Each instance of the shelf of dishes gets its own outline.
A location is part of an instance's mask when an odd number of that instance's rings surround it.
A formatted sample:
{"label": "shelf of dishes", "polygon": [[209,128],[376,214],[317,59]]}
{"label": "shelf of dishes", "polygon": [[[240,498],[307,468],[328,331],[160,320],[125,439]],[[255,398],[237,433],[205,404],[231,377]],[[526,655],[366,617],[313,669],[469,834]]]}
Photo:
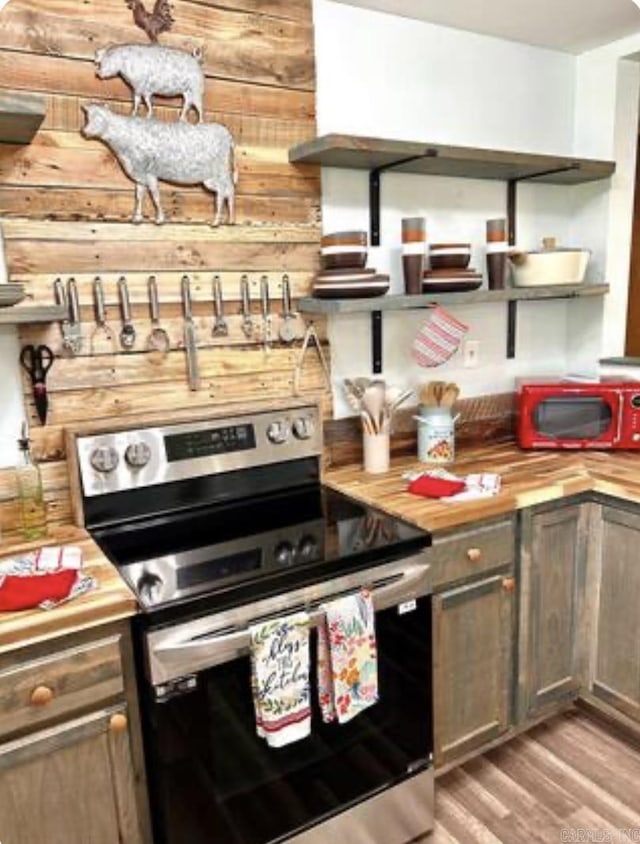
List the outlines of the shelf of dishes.
{"label": "shelf of dishes", "polygon": [[299,310],[304,313],[331,314],[389,311],[428,308],[435,304],[444,304],[457,305],[551,299],[561,299],[604,296],[609,292],[609,284],[582,284],[576,285],[554,285],[546,287],[540,286],[533,288],[509,288],[501,290],[480,290],[468,292],[408,295],[397,295],[389,294],[375,298],[322,299],[311,297],[301,299],[298,304]]}
{"label": "shelf of dishes", "polygon": [[48,323],[60,321],[64,320],[67,316],[67,312],[63,307],[55,306],[43,306],[15,305],[17,306],[0,307],[0,326],[24,324]]}
{"label": "shelf of dishes", "polygon": [[[27,299],[27,294],[25,285],[21,283],[8,283],[0,283],[0,325],[11,325],[55,322],[65,319],[67,315],[65,309],[57,305],[50,306],[36,305],[25,303]],[[2,259],[2,241],[0,232],[0,264]],[[6,265],[1,264],[0,271]]]}

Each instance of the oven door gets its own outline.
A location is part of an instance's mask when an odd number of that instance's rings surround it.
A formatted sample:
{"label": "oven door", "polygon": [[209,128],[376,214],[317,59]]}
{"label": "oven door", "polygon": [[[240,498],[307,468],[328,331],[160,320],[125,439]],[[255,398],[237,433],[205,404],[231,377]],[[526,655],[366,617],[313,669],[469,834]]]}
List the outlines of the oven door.
{"label": "oven door", "polygon": [[[157,841],[167,844],[264,844],[289,840],[297,844],[347,840],[399,844],[429,831],[432,817],[431,601],[417,572],[405,572],[371,586],[374,597],[379,658],[379,702],[345,725],[323,724],[318,707],[315,674],[315,628],[311,632],[313,718],[311,736],[281,749],[272,749],[256,734],[246,630],[240,627],[227,633],[186,635],[189,623],[180,631],[160,631],[148,644],[159,660],[183,649],[186,660],[202,660],[202,649],[208,650],[212,664],[187,677],[170,679],[147,688],[145,739]],[[319,613],[310,609],[312,626]]]}

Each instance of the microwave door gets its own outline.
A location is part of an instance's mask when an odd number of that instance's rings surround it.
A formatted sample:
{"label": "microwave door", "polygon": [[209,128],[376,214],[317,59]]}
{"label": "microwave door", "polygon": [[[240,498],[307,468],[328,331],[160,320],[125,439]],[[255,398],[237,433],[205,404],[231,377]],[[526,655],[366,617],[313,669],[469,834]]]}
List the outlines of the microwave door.
{"label": "microwave door", "polygon": [[619,395],[611,394],[607,397],[600,395],[578,395],[547,397],[538,403],[533,412],[534,427],[538,435],[562,442],[572,441],[584,443],[619,437],[619,430],[612,430],[615,420],[620,418],[619,409]]}

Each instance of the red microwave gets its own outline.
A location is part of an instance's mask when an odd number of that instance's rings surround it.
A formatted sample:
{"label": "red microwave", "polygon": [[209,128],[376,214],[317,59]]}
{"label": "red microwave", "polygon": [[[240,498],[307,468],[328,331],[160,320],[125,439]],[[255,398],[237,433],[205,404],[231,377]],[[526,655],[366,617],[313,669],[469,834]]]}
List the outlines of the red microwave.
{"label": "red microwave", "polygon": [[517,433],[519,445],[526,449],[640,449],[640,382],[600,382],[550,381],[524,381],[519,384]]}

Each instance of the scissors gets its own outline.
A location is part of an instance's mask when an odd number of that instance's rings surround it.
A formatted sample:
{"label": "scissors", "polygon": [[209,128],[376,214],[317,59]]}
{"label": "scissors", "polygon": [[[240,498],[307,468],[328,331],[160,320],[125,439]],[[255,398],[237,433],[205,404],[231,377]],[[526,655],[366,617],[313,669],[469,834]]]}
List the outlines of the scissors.
{"label": "scissors", "polygon": [[20,363],[29,376],[33,387],[34,400],[38,416],[42,424],[46,424],[48,405],[46,382],[46,377],[54,362],[55,358],[54,354],[50,348],[44,345],[36,346],[28,345],[22,348],[20,356]]}

